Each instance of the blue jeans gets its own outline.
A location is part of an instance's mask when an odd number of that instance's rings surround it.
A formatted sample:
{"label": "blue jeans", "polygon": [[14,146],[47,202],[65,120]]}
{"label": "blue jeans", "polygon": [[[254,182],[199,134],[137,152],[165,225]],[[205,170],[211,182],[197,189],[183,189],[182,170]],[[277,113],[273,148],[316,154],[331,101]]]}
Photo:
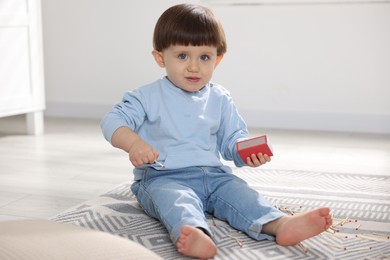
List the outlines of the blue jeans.
{"label": "blue jeans", "polygon": [[229,173],[218,167],[190,167],[182,169],[160,171],[150,168],[145,168],[141,180],[134,182],[131,188],[141,206],[148,215],[161,221],[170,233],[172,241],[176,244],[180,234],[181,226],[186,225],[201,228],[212,237],[212,232],[207,223],[205,212],[210,214],[221,220],[226,221],[233,227],[244,232],[254,239],[259,240],[265,239],[274,240],[273,236],[261,233],[262,226],[285,215],[270,204],[255,190],[248,186],[246,182],[233,174]]}

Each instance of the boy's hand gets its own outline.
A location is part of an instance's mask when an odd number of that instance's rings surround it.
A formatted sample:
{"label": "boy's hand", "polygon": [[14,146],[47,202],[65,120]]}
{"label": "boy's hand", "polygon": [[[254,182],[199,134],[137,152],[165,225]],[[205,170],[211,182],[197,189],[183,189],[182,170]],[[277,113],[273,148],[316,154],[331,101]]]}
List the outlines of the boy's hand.
{"label": "boy's hand", "polygon": [[121,149],[127,152],[129,156],[129,159],[135,167],[139,167],[144,164],[154,162],[158,158],[159,154],[155,149],[151,146],[145,142],[132,130],[129,127],[123,126],[117,129],[113,134],[112,139],[111,137],[111,142],[113,146]]}
{"label": "boy's hand", "polygon": [[135,167],[139,167],[144,164],[151,163],[155,161],[158,158],[159,154],[156,150],[152,149],[154,148],[148,144],[141,139],[139,139],[133,143],[129,151],[128,150],[129,155],[129,159],[134,166]]}
{"label": "boy's hand", "polygon": [[266,154],[258,153],[257,155],[253,154],[252,153],[251,157],[247,157],[247,161],[248,166],[253,167],[258,167],[266,163],[271,161],[271,157]]}

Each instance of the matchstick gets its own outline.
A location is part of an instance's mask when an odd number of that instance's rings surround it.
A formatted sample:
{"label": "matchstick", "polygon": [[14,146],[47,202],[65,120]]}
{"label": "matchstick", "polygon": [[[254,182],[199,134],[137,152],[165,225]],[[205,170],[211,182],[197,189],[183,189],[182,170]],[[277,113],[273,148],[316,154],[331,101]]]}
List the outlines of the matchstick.
{"label": "matchstick", "polygon": [[154,163],[159,165],[160,167],[165,168],[165,165],[156,160],[155,159]]}
{"label": "matchstick", "polygon": [[243,247],[243,241],[236,237],[231,235],[227,235],[227,236],[232,238],[236,240],[236,241],[240,247]]}
{"label": "matchstick", "polygon": [[307,253],[309,250],[304,246],[302,242],[301,242],[299,243],[298,244],[298,245],[302,250],[304,253]]}

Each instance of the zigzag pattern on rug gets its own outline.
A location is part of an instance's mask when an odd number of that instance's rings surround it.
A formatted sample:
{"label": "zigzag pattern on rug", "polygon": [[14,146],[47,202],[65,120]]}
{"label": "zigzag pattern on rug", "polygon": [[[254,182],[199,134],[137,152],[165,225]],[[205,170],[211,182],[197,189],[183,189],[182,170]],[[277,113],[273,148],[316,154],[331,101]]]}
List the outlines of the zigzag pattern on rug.
{"label": "zigzag pattern on rug", "polygon": [[[332,209],[334,220],[332,228],[318,236],[308,239],[296,246],[282,247],[271,241],[256,241],[232,228],[226,223],[208,215],[209,224],[212,228],[218,248],[218,253],[215,259],[343,259],[381,259],[390,258],[390,178],[385,176],[303,171],[270,170],[248,169],[234,169],[235,173],[244,179],[253,187],[258,190],[276,206],[288,213],[294,213],[307,210],[321,206],[328,206]],[[137,242],[150,249],[165,259],[189,259],[177,253],[164,227],[157,221],[144,214],[130,190],[130,183],[126,183],[96,198],[89,200],[54,217],[55,221],[83,226],[89,228],[99,230],[121,236]]]}

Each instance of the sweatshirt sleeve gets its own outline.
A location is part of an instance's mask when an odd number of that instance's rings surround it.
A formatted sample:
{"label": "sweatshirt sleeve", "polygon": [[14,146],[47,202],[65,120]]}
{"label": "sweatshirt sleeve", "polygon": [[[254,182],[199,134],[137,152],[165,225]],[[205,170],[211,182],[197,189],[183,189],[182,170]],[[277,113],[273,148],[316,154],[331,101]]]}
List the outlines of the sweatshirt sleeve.
{"label": "sweatshirt sleeve", "polygon": [[234,162],[234,164],[238,167],[246,166],[247,165],[241,158],[238,153],[236,149],[236,142],[242,140],[247,139],[249,134],[247,128],[246,124],[243,119],[240,115],[229,93],[227,91],[226,96],[226,101],[223,106],[222,111],[222,117],[220,129],[218,135],[218,142],[220,150],[221,155],[225,160],[229,160]]}
{"label": "sweatshirt sleeve", "polygon": [[143,104],[143,96],[139,91],[135,90],[136,91],[130,91],[125,93],[121,102],[115,105],[102,119],[100,123],[101,128],[104,136],[107,141],[111,143],[112,136],[117,129],[123,126],[128,127],[134,131],[136,131],[145,119],[145,110]]}

